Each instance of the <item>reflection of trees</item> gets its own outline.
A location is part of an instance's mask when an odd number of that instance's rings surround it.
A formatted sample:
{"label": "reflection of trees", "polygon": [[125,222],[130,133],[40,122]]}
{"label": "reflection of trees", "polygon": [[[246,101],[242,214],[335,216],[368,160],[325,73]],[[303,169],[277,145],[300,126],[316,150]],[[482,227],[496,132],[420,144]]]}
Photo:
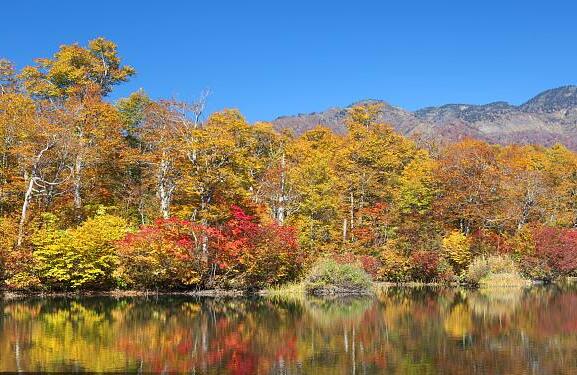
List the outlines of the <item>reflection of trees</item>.
{"label": "reflection of trees", "polygon": [[326,327],[333,327],[336,325],[349,325],[357,323],[362,319],[365,312],[370,308],[373,303],[372,298],[366,297],[350,297],[328,298],[318,298],[312,297],[304,300],[305,311],[311,318],[315,322],[321,326]]}
{"label": "reflection of trees", "polygon": [[501,320],[509,318],[517,309],[525,290],[524,288],[518,287],[494,287],[490,288],[483,288],[477,291],[469,293],[467,301],[473,312],[476,316],[480,316],[486,319],[497,319]]}
{"label": "reflection of trees", "polygon": [[166,297],[154,299],[134,298],[33,299],[0,302],[0,371],[17,370],[37,371],[116,370],[245,374],[260,373],[309,373],[322,374],[345,373],[420,373],[463,373],[476,371],[482,373],[569,373],[577,367],[577,293],[571,288],[547,287],[518,292],[512,289],[503,292],[421,288],[389,288],[378,291],[374,298],[337,300],[312,299],[287,301],[266,299],[224,300]]}
{"label": "reflection of trees", "polygon": [[[103,371],[117,364],[121,364],[120,368],[125,368],[126,360],[123,354],[112,349],[116,336],[114,330],[114,322],[108,314],[107,310],[98,305],[88,306],[73,300],[56,299],[48,303],[44,300],[21,302],[16,301],[7,303],[1,307],[4,315],[0,323],[2,334],[0,348],[0,371],[15,370],[38,371],[76,371],[84,369],[95,371]],[[55,363],[59,363],[58,367],[50,367]]]}

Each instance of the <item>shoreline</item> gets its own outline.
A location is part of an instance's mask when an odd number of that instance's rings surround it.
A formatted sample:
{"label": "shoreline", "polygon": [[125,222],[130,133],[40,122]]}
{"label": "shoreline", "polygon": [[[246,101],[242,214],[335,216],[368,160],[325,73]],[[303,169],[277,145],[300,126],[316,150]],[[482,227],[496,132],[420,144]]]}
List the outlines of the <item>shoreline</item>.
{"label": "shoreline", "polygon": [[241,290],[226,290],[210,289],[212,290],[186,291],[176,291],[122,290],[106,290],[102,291],[86,290],[62,292],[49,292],[45,291],[39,292],[34,291],[30,292],[14,291],[0,290],[0,299],[23,298],[32,297],[47,298],[62,297],[66,298],[83,297],[144,297],[167,296],[211,297],[215,298],[232,297],[248,297],[257,295],[262,291],[256,292],[252,292]]}
{"label": "shoreline", "polygon": [[[213,298],[233,298],[262,297],[275,294],[266,289],[259,290],[219,289],[208,289],[204,290],[176,291],[164,290],[88,290],[49,292],[51,291],[20,291],[0,290],[0,299],[27,298],[27,297],[42,298],[46,298],[63,297],[67,298],[84,297],[140,297],[173,296],[208,297]],[[444,283],[432,282],[428,283],[416,282],[404,282],[400,283],[388,282],[375,282],[373,286],[373,290],[384,288],[458,288],[477,289],[464,284],[452,283]],[[529,287],[548,284],[541,281],[533,280],[525,287]],[[567,278],[567,282],[576,282],[577,278]],[[518,286],[501,286],[497,288],[520,287]],[[560,282],[552,282],[549,284],[557,284]]]}

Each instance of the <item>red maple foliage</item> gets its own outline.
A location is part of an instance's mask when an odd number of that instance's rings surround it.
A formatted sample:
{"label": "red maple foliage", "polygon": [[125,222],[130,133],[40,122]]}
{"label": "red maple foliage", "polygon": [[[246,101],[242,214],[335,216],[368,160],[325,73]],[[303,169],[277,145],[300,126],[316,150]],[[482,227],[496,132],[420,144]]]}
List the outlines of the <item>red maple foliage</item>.
{"label": "red maple foliage", "polygon": [[411,255],[411,263],[413,264],[413,268],[414,278],[421,281],[428,282],[432,281],[438,276],[439,256],[437,252],[429,251],[417,251]]}
{"label": "red maple foliage", "polygon": [[550,267],[553,277],[569,275],[577,269],[577,229],[569,228],[559,228],[543,226],[536,226],[532,228],[532,235],[535,245],[535,253],[533,256],[545,262]]}
{"label": "red maple foliage", "polygon": [[135,286],[153,287],[159,285],[166,287],[206,286],[208,282],[212,287],[216,279],[236,279],[242,286],[259,287],[294,280],[301,272],[305,259],[305,254],[299,249],[294,228],[271,223],[262,225],[256,217],[248,214],[238,206],[232,206],[230,210],[230,218],[219,227],[202,226],[189,221],[176,218],[160,219],[132,234],[127,235],[125,239],[118,243],[118,252],[121,262],[120,271],[126,283]]}
{"label": "red maple foliage", "polygon": [[238,206],[232,206],[230,211],[231,216],[218,231],[215,247],[216,254],[215,259],[216,263],[221,270],[229,274],[242,276],[244,283],[251,286],[258,287],[290,281],[295,279],[301,271],[305,260],[305,254],[298,245],[294,228],[286,226],[281,226],[275,223],[261,224],[255,216],[249,215]]}

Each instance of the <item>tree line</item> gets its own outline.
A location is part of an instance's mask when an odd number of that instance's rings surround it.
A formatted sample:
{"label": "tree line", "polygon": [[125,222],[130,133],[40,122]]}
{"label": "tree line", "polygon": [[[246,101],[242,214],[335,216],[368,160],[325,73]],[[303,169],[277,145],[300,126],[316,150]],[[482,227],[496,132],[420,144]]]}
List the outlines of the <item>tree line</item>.
{"label": "tree line", "polygon": [[7,288],[94,289],[118,287],[183,289],[216,287],[255,288],[296,280],[318,257],[329,256],[341,262],[356,262],[376,279],[394,281],[444,281],[456,279],[476,257],[502,253],[515,260],[526,277],[548,280],[574,273],[577,268],[577,154],[563,146],[493,145],[471,138],[445,144],[423,136],[405,137],[378,120],[379,104],[367,103],[349,109],[346,123],[348,132],[342,136],[321,125],[297,137],[289,131],[278,132],[268,122],[249,124],[238,110],[226,110],[205,116],[206,93],[194,102],[152,99],[142,90],[112,103],[106,99],[115,86],[135,75],[135,69],[122,63],[114,43],[99,37],[86,45],[63,45],[51,58],[42,58],[18,72],[9,60],[0,60],[0,249],[0,277]]}

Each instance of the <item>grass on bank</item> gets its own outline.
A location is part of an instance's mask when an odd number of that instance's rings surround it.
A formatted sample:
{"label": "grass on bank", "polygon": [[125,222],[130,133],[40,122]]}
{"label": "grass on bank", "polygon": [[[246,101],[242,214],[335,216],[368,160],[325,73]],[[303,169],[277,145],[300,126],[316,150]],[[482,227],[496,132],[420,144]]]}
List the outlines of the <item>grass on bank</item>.
{"label": "grass on bank", "polygon": [[350,295],[364,295],[371,294],[373,285],[371,277],[361,268],[354,264],[345,264],[339,263],[331,259],[326,258],[318,260],[302,281],[269,288],[265,291],[268,296],[293,299],[294,298],[299,298],[307,294],[321,296]]}
{"label": "grass on bank", "polygon": [[270,287],[265,290],[265,295],[269,297],[282,299],[283,300],[298,300],[302,299],[305,295],[305,289],[303,281],[296,282],[290,283]]}
{"label": "grass on bank", "polygon": [[505,287],[522,287],[530,285],[531,283],[530,281],[522,277],[517,273],[491,273],[481,279],[478,284],[480,288]]}
{"label": "grass on bank", "polygon": [[522,277],[516,264],[510,257],[503,255],[493,255],[486,257],[482,256],[474,259],[467,269],[464,275],[464,281],[469,285],[481,287],[511,287],[526,286],[530,284],[530,281]]}

